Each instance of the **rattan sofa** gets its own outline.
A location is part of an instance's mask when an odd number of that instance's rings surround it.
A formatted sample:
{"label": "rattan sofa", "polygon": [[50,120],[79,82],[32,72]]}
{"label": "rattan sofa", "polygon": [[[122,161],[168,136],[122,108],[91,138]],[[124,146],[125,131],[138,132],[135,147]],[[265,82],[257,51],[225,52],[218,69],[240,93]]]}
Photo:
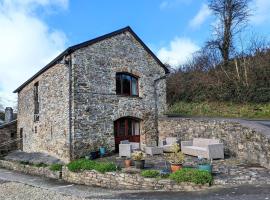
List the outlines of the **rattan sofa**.
{"label": "rattan sofa", "polygon": [[224,147],[223,143],[219,142],[221,141],[217,139],[195,138],[193,140],[189,141],[181,141],[181,151],[185,154],[194,156],[198,156],[203,158],[212,159],[217,159],[219,158],[224,159]]}

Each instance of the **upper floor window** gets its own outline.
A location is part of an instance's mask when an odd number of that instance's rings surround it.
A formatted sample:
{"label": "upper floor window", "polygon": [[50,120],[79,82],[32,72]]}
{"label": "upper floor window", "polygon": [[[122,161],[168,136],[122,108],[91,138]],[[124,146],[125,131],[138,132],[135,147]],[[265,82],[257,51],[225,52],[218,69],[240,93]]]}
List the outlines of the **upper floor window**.
{"label": "upper floor window", "polygon": [[34,121],[39,121],[39,89],[38,91],[39,87],[39,83],[37,81],[34,85]]}
{"label": "upper floor window", "polygon": [[129,96],[137,96],[139,95],[138,90],[138,78],[129,74],[125,73],[117,73],[116,76],[116,94],[119,94]]}

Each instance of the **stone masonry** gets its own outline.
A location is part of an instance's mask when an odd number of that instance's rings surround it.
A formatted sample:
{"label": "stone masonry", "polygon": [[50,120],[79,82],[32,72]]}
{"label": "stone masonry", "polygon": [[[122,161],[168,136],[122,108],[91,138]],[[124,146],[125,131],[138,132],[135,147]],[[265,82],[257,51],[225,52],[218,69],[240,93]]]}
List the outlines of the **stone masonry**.
{"label": "stone masonry", "polygon": [[252,163],[258,163],[266,168],[270,168],[270,132],[269,128],[260,126],[256,124],[249,121],[241,120],[220,119],[200,118],[182,118],[164,117],[159,119],[159,135],[160,141],[166,137],[171,136],[179,137],[180,140],[190,140],[197,137],[210,138],[217,138],[221,140],[224,144],[225,148],[225,154],[238,157],[238,158],[246,161]]}
{"label": "stone masonry", "polygon": [[[16,135],[17,129],[17,121],[15,120],[6,124],[0,125],[0,155],[3,154],[4,154],[10,151],[15,150],[18,148],[18,142],[16,141],[17,137],[17,133]],[[14,142],[11,142],[12,141]]]}
{"label": "stone masonry", "polygon": [[[164,66],[159,63],[134,34],[130,28],[126,28],[110,37],[105,37],[89,45],[78,48],[72,47],[75,51],[69,51],[71,47],[61,54],[57,61],[53,62],[52,66],[46,67],[40,72],[29,80],[14,92],[18,92],[18,125],[17,134],[23,136],[23,150],[27,152],[43,152],[59,158],[66,162],[72,159],[78,158],[87,154],[103,144],[106,146],[108,151],[113,151],[115,147],[114,136],[114,121],[122,117],[134,117],[140,119],[140,139],[142,146],[146,144],[157,144],[157,118],[166,110],[166,86],[165,79],[159,79],[165,75]],[[139,96],[135,97],[116,95],[116,72],[127,72],[138,77],[139,89]],[[34,122],[34,86],[38,81],[39,120]]]}
{"label": "stone masonry", "polygon": [[[114,37],[102,41],[77,51],[72,56],[74,80],[74,107],[72,115],[74,120],[73,124],[74,136],[74,151],[78,156],[83,155],[89,152],[103,140],[106,139],[105,145],[109,150],[114,150],[114,126],[113,122],[119,118],[129,116],[141,119],[141,144],[156,144],[157,136],[157,128],[155,125],[155,97],[154,80],[166,74],[164,71],[129,32],[125,32]],[[139,97],[122,96],[116,95],[116,85],[115,78],[117,72],[127,72],[135,75],[139,77]],[[157,100],[158,113],[161,114],[166,110],[166,99],[165,80],[162,80],[157,83],[158,92],[157,90],[158,102]]]}
{"label": "stone masonry", "polygon": [[[69,95],[68,68],[62,64],[58,64],[43,73],[22,89],[18,94],[18,126],[17,131],[18,135],[22,134],[23,138],[23,151],[30,152],[44,152],[60,158],[67,162],[69,161]],[[39,121],[34,122],[34,84],[39,81]]]}

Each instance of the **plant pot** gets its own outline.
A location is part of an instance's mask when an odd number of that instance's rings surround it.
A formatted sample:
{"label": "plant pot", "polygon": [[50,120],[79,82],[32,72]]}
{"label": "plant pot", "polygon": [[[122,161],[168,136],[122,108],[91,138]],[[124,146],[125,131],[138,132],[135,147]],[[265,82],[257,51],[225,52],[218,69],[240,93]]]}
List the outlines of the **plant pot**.
{"label": "plant pot", "polygon": [[135,168],[140,169],[144,169],[145,161],[146,160],[136,160],[134,161],[135,163]]}
{"label": "plant pot", "polygon": [[174,172],[178,171],[178,170],[182,169],[182,165],[180,164],[171,164],[171,171]]}
{"label": "plant pot", "polygon": [[212,173],[212,165],[210,164],[201,164],[203,165],[199,165],[196,167],[200,170],[209,171],[207,172]]}
{"label": "plant pot", "polygon": [[93,160],[97,158],[98,156],[96,151],[92,151],[94,152],[90,152],[90,158]]}
{"label": "plant pot", "polygon": [[130,159],[126,159],[124,162],[125,164],[126,169],[127,168],[131,166],[131,160]]}
{"label": "plant pot", "polygon": [[106,151],[104,147],[100,147],[99,150],[100,156],[103,157],[105,155]]}

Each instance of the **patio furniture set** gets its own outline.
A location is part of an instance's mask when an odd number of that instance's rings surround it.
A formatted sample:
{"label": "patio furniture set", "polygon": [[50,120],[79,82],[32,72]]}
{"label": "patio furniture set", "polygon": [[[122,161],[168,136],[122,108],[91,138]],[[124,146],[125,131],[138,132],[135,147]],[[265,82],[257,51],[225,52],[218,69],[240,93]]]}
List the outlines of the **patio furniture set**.
{"label": "patio furniture set", "polygon": [[[189,141],[183,141],[179,142],[178,138],[174,137],[168,137],[164,139],[166,140],[162,140],[159,142],[159,146],[148,146],[144,147],[144,151],[146,155],[147,154],[151,156],[160,154],[165,153],[172,153],[173,151],[173,147],[176,143],[177,144],[182,147],[181,148],[182,153],[193,156],[195,156],[208,159],[224,159],[224,145],[217,139],[195,138],[193,140]],[[130,141],[126,140],[121,142],[119,145],[119,157],[125,157],[130,158],[132,154],[133,153],[137,151],[141,151],[140,147],[140,143],[132,142],[128,142]]]}

